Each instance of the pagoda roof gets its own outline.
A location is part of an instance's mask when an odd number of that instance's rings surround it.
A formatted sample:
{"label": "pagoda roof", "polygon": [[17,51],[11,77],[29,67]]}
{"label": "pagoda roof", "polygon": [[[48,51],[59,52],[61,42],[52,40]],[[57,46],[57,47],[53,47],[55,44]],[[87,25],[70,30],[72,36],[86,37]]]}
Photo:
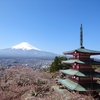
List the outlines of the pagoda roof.
{"label": "pagoda roof", "polygon": [[86,91],[86,89],[77,83],[75,83],[75,82],[68,79],[58,79],[59,82],[68,88],[72,90],[81,91]]}
{"label": "pagoda roof", "polygon": [[100,77],[100,73],[92,71],[91,72],[87,71],[80,72],[80,71],[72,69],[67,69],[69,70],[60,70],[62,73],[70,75],[83,76],[83,77],[88,76],[95,76]]}
{"label": "pagoda roof", "polygon": [[83,61],[76,59],[71,59],[67,60],[61,62],[67,64],[72,64],[76,62],[76,63],[85,64]]}
{"label": "pagoda roof", "polygon": [[71,51],[64,52],[62,53],[66,55],[67,54],[73,54],[75,52],[86,53],[92,55],[99,55],[100,53],[100,51],[92,50],[83,48],[79,48]]}
{"label": "pagoda roof", "polygon": [[82,91],[91,91],[89,90],[94,91],[100,91],[100,84],[94,83],[82,83],[80,84],[73,81],[69,79],[58,79],[58,80],[61,84],[65,86],[71,90]]}
{"label": "pagoda roof", "polygon": [[63,61],[62,62],[62,63],[69,64],[77,63],[82,64],[87,64],[96,65],[100,64],[100,62],[92,60],[88,61],[85,61],[77,59],[71,59]]}

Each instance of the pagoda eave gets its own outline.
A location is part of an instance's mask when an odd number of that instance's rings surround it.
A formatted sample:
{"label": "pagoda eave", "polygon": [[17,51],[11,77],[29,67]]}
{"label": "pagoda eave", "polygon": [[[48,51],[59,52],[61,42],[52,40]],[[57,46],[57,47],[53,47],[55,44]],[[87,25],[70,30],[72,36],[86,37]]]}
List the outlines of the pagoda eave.
{"label": "pagoda eave", "polygon": [[91,55],[100,55],[100,51],[92,50],[87,49],[83,48],[78,48],[80,49],[70,50],[72,51],[63,52],[64,55],[68,55],[66,54],[71,55],[72,55],[76,52],[79,53],[83,53]]}
{"label": "pagoda eave", "polygon": [[63,85],[71,90],[82,91],[86,91],[86,89],[77,83],[74,82],[68,79],[59,79],[58,81]]}
{"label": "pagoda eave", "polygon": [[95,65],[99,65],[100,63],[100,62],[92,60],[88,61],[86,61],[75,59],[70,59],[68,60],[60,62],[63,64],[71,64],[75,63],[82,64],[88,64]]}
{"label": "pagoda eave", "polygon": [[71,90],[79,91],[79,92],[92,91],[100,91],[100,84],[95,83],[93,84],[89,83],[88,85],[88,83],[86,84],[82,83],[84,84],[80,84],[76,83],[73,81],[69,79],[58,79],[58,83],[59,82],[67,88]]}
{"label": "pagoda eave", "polygon": [[91,72],[86,71],[82,72],[77,70],[72,69],[69,69],[65,70],[60,70],[60,72],[61,72],[68,75],[73,75],[85,77],[88,76],[93,77],[91,76],[98,77],[100,76],[100,73],[91,71]]}

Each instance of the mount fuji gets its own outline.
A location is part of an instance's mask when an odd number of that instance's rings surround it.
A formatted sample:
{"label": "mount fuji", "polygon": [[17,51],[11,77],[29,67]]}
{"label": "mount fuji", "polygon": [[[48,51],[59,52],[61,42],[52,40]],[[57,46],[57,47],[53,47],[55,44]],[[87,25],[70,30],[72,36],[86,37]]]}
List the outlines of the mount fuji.
{"label": "mount fuji", "polygon": [[19,44],[12,47],[12,49],[16,49],[29,50],[37,50],[41,51],[41,50],[37,48],[26,42],[23,42]]}
{"label": "mount fuji", "polygon": [[0,52],[0,58],[44,58],[51,59],[55,57],[56,56],[57,56],[59,55],[51,52],[43,51],[37,48],[26,42],[23,42],[19,44],[11,47],[12,48],[1,49]]}

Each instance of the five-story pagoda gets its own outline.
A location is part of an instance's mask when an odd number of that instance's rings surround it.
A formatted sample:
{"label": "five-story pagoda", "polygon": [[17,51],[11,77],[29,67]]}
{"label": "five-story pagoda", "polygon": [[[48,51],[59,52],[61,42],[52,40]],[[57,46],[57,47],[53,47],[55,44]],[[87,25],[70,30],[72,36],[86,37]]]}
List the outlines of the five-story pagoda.
{"label": "five-story pagoda", "polygon": [[73,55],[73,58],[68,59],[70,60],[63,61],[61,62],[65,64],[69,64],[71,65],[70,69],[64,70],[60,70],[60,72],[66,75],[66,78],[62,79],[58,79],[58,81],[66,87],[71,90],[80,91],[78,92],[83,91],[99,91],[100,89],[100,85],[98,84],[97,83],[93,78],[95,77],[99,77],[100,75],[100,73],[94,71],[94,68],[93,70],[92,65],[100,65],[100,62],[95,61],[92,57],[91,59],[90,56],[96,55],[100,55],[100,51],[91,50],[87,49],[86,50],[84,46],[83,48],[83,38],[82,25],[81,23],[80,32],[80,47],[77,49],[70,51],[62,53],[65,55]]}

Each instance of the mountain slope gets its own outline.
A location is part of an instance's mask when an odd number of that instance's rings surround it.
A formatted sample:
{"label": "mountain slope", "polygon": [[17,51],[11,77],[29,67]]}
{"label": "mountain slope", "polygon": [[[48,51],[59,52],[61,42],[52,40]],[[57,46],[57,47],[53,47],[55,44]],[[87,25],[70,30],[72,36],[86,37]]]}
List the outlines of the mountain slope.
{"label": "mountain slope", "polygon": [[14,58],[12,57],[16,58],[14,57],[21,58],[22,57],[27,58],[31,57],[32,58],[49,58],[47,59],[51,58],[50,59],[55,57],[56,55],[57,57],[57,54],[50,52],[42,51],[39,49],[25,42],[22,43],[17,45],[12,47],[13,48],[1,49],[0,52],[0,58]]}

